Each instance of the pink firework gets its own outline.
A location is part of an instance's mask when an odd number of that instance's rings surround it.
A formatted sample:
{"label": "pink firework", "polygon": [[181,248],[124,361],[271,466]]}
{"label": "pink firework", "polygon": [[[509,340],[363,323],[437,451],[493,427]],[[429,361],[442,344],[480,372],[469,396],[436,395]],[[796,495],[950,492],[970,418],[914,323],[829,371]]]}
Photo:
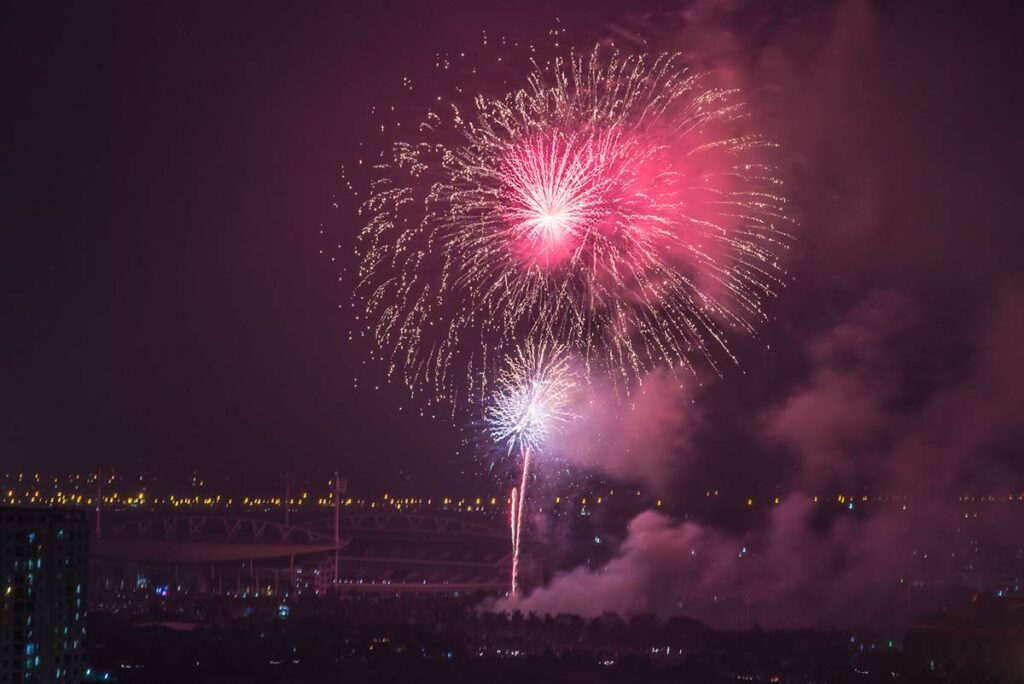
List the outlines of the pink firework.
{"label": "pink firework", "polygon": [[610,215],[607,158],[591,140],[577,141],[571,136],[550,135],[525,141],[509,150],[502,167],[508,236],[511,249],[527,267],[532,264],[551,269],[571,259],[587,238],[587,234]]}
{"label": "pink firework", "polygon": [[366,296],[367,321],[393,371],[402,374],[410,389],[431,388],[436,400],[483,399],[493,364],[523,342],[562,345],[587,366],[626,383],[659,366],[691,369],[699,356],[715,367],[720,353],[731,359],[727,341],[732,331],[751,331],[764,315],[762,303],[783,280],[776,254],[787,241],[781,184],[764,159],[771,145],[751,129],[735,92],[705,87],[706,78],[688,73],[675,54],[629,56],[596,49],[588,56],[576,56],[534,69],[522,88],[499,98],[476,97],[471,110],[453,103],[448,118],[433,112],[420,128],[421,140],[397,143],[363,211],[370,218],[361,236],[362,290]]}

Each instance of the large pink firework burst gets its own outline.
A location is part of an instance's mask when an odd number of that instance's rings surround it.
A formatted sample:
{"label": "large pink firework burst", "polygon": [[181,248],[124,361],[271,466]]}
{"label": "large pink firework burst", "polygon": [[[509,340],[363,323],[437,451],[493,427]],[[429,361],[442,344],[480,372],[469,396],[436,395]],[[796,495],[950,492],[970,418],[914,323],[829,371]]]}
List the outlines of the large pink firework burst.
{"label": "large pink firework burst", "polygon": [[494,363],[508,356],[519,344],[541,341],[562,346],[586,364],[627,384],[658,365],[692,370],[698,357],[715,366],[719,357],[733,358],[727,343],[731,330],[751,331],[764,315],[763,302],[783,280],[776,254],[787,241],[782,185],[764,159],[771,145],[751,128],[735,92],[706,87],[704,77],[690,74],[675,55],[626,55],[596,48],[593,52],[535,67],[522,88],[499,98],[476,97],[471,109],[452,104],[445,117],[432,112],[420,128],[421,140],[396,142],[363,209],[369,220],[361,235],[361,292],[365,294],[366,318],[393,373],[400,374],[412,390],[429,387],[432,400],[482,399]]}

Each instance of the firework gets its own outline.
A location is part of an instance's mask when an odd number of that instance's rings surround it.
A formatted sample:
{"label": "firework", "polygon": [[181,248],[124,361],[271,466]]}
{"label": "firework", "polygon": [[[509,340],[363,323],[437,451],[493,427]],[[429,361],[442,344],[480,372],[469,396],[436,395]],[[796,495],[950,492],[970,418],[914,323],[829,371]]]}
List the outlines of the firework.
{"label": "firework", "polygon": [[753,130],[736,93],[707,86],[708,77],[689,73],[676,55],[628,55],[596,48],[590,53],[534,65],[522,88],[499,97],[477,96],[470,106],[452,102],[427,116],[414,140],[396,142],[377,166],[371,195],[361,209],[368,220],[360,236],[360,289],[365,301],[367,323],[391,372],[403,378],[411,391],[430,388],[429,401],[476,401],[486,397],[493,364],[524,342],[562,345],[582,360],[587,371],[597,370],[627,384],[659,365],[691,370],[699,358],[716,367],[722,355],[733,360],[726,341],[733,330],[751,331],[764,316],[762,304],[783,281],[776,255],[787,241],[781,183],[763,159],[770,144]]}
{"label": "firework", "polygon": [[512,543],[512,569],[511,596],[515,596],[518,589],[518,571],[523,513],[532,456],[542,448],[546,440],[573,416],[568,407],[570,394],[577,383],[564,350],[539,344],[519,348],[497,377],[495,397],[485,413],[490,434],[496,443],[505,446],[510,454],[516,451],[521,455],[522,471],[519,488],[511,490],[510,523]]}
{"label": "firework", "polygon": [[568,407],[570,394],[576,383],[566,353],[558,347],[550,348],[544,344],[520,347],[498,374],[495,386],[495,395],[485,414],[490,435],[496,443],[506,445],[509,453],[540,448],[548,437],[572,417]]}

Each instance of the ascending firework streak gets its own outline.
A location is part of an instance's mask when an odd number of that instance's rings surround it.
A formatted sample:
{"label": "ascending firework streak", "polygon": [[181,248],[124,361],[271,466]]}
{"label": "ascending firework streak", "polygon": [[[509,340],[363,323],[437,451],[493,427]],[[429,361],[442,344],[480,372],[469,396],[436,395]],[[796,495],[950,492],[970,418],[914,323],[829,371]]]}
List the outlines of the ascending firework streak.
{"label": "ascending firework streak", "polygon": [[510,499],[511,503],[510,510],[510,527],[512,539],[512,564],[510,594],[513,598],[518,594],[518,577],[520,550],[520,543],[523,513],[522,504],[525,498],[531,453],[531,449],[527,448],[523,452],[521,482],[518,491],[515,487],[511,490]]}
{"label": "ascending firework streak", "polygon": [[516,596],[518,589],[518,568],[524,505],[532,455],[535,450],[539,453],[547,438],[572,417],[568,409],[569,394],[575,386],[575,379],[564,351],[541,344],[520,347],[499,374],[496,383],[496,394],[486,413],[490,435],[496,442],[507,446],[508,453],[518,452],[523,460],[520,487],[511,491],[510,524],[512,544],[512,565],[511,596]]}
{"label": "ascending firework streak", "polygon": [[730,329],[751,330],[764,315],[761,304],[783,281],[776,254],[788,242],[781,183],[762,157],[771,145],[751,128],[736,93],[708,86],[709,77],[690,74],[675,54],[629,56],[595,48],[594,52],[535,66],[521,88],[498,98],[478,96],[470,107],[454,103],[428,115],[415,140],[397,142],[374,168],[379,174],[361,211],[368,221],[360,236],[360,291],[366,303],[366,323],[392,373],[400,375],[412,392],[430,387],[430,401],[475,402],[487,396],[492,367],[524,341],[564,345],[590,371],[599,371],[625,386],[659,365],[693,370],[697,357],[716,367],[719,352],[734,360],[726,344]]}

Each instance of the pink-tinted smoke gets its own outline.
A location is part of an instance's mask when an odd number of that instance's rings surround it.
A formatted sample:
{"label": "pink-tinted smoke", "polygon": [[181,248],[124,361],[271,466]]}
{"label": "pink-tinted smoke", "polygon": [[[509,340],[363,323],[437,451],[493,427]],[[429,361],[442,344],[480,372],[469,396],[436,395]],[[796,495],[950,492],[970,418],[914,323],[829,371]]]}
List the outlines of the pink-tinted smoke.
{"label": "pink-tinted smoke", "polygon": [[628,397],[623,397],[622,391],[596,381],[588,387],[585,398],[574,407],[575,419],[567,424],[558,442],[559,454],[566,460],[582,468],[595,470],[622,481],[639,482],[660,492],[670,486],[673,474],[684,467],[693,447],[692,440],[701,423],[700,407],[694,400],[694,388],[687,384],[689,377],[674,375],[663,369],[646,376],[640,385],[632,390]]}

